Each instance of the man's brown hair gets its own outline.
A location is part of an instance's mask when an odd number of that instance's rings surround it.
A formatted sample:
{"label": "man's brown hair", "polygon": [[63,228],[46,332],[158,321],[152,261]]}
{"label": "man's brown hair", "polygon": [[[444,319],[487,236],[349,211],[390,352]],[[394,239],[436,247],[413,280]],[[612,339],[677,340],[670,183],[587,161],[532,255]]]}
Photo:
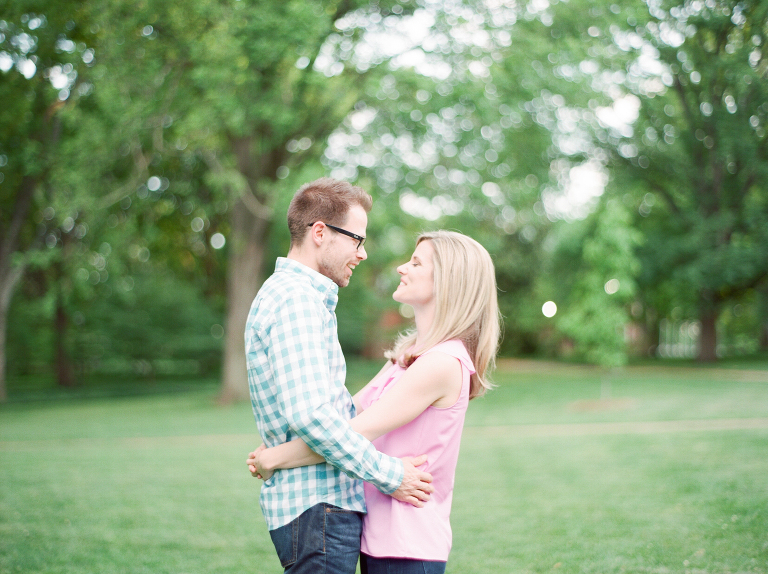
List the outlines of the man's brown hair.
{"label": "man's brown hair", "polygon": [[360,205],[366,212],[370,212],[372,205],[372,198],[366,191],[345,181],[338,180],[331,178],[321,178],[304,185],[297,191],[290,203],[287,214],[287,218],[291,239],[291,246],[300,244],[304,237],[310,225],[318,221],[332,225],[340,226],[345,223],[349,210],[354,205]]}

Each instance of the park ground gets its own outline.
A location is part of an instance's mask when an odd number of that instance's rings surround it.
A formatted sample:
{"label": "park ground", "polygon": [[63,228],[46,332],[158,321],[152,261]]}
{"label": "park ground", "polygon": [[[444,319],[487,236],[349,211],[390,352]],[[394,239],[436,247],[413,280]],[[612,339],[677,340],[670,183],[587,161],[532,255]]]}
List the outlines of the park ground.
{"label": "park ground", "polygon": [[[768,573],[768,366],[764,361],[713,368],[664,363],[607,371],[590,367],[534,361],[500,360],[496,389],[470,404],[457,474],[452,517],[454,543],[448,573],[637,573],[680,574]],[[47,401],[40,391],[21,393],[0,408],[0,573],[125,573],[280,572],[258,503],[259,483],[246,472],[245,456],[259,441],[248,403],[217,406],[215,381],[158,382],[128,386],[124,382],[103,393],[94,388]],[[378,365],[350,360],[349,386],[353,391],[378,370]]]}

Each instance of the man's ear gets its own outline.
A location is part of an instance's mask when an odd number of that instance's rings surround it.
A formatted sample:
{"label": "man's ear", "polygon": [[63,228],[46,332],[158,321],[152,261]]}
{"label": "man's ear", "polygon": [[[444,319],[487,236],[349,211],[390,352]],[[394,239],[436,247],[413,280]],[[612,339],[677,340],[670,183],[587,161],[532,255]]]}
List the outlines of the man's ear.
{"label": "man's ear", "polygon": [[309,235],[311,240],[316,247],[320,247],[323,241],[324,236],[325,232],[325,225],[321,222],[315,222],[309,231]]}

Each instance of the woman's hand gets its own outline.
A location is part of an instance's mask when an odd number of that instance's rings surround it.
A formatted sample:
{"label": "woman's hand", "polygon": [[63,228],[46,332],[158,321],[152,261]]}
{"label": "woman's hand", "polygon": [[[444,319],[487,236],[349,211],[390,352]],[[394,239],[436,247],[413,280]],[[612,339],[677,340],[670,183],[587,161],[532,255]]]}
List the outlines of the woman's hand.
{"label": "woman's hand", "polygon": [[249,458],[247,459],[247,463],[249,470],[254,477],[264,480],[270,479],[274,471],[263,468],[260,462],[260,455],[267,448],[263,443],[254,451],[249,454]]}

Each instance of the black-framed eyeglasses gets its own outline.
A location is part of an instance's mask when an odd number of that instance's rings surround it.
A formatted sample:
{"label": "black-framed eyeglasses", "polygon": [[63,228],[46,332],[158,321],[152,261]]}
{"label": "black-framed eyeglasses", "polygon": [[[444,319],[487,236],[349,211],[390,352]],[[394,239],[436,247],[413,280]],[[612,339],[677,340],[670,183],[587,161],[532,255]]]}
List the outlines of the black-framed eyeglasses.
{"label": "black-framed eyeglasses", "polygon": [[[339,233],[345,235],[354,239],[358,241],[357,249],[360,249],[364,244],[366,240],[366,237],[356,234],[336,226],[321,222],[326,226]],[[307,226],[310,227],[314,225],[314,223],[311,223]]]}

